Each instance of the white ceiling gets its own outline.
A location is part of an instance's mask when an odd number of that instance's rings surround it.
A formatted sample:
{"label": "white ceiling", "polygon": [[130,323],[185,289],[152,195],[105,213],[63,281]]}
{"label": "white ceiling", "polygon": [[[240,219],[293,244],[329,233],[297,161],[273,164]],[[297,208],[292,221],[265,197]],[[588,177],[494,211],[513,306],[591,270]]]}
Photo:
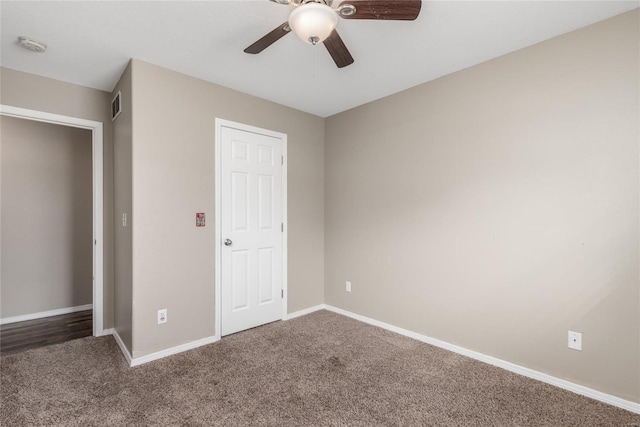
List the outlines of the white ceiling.
{"label": "white ceiling", "polygon": [[[87,1],[83,2],[57,1],[34,2],[1,0],[1,66],[104,90],[111,91],[130,58],[136,58],[285,105],[323,117],[337,113],[610,17],[640,6],[640,1],[424,1],[420,15],[416,21],[405,22],[348,20],[340,19],[337,29],[355,59],[355,64],[342,69],[337,68],[324,47],[307,45],[291,33],[258,55],[244,54],[243,49],[285,21],[291,7],[264,0],[207,1]],[[50,46],[45,54],[36,54],[19,47],[17,38],[24,35],[43,41]]]}

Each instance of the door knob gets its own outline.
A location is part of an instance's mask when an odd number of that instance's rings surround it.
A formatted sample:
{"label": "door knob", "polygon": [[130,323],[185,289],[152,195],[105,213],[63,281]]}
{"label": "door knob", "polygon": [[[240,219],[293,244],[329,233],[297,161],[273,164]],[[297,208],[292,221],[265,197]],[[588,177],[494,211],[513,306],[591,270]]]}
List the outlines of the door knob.
{"label": "door knob", "polygon": [[232,241],[229,239],[225,239],[224,242],[225,245],[228,246],[232,245]]}

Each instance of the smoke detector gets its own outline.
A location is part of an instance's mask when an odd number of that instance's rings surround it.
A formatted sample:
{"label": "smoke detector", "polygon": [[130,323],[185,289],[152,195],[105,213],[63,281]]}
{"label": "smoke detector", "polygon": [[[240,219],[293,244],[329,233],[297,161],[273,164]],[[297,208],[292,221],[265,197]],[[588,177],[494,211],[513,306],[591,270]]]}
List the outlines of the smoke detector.
{"label": "smoke detector", "polygon": [[25,48],[32,51],[39,53],[45,52],[47,45],[37,40],[24,36],[20,36],[18,39],[20,44]]}

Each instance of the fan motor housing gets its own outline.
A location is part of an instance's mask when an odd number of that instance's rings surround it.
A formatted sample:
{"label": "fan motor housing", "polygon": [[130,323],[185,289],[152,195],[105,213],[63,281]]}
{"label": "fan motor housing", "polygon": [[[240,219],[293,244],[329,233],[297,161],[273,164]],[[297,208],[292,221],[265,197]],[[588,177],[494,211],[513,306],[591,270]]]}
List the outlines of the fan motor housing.
{"label": "fan motor housing", "polygon": [[332,6],[333,0],[290,0],[290,4],[291,3],[295,5],[301,5],[309,3],[316,3],[323,4],[328,6]]}

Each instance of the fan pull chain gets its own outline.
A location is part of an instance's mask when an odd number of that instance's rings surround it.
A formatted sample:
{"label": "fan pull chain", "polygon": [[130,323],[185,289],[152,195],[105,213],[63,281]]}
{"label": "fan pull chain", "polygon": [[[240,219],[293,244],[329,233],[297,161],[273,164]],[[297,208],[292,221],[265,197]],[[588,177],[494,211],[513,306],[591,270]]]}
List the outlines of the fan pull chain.
{"label": "fan pull chain", "polygon": [[319,49],[315,45],[313,46],[317,48],[315,50],[314,48],[313,61],[313,79],[316,80],[317,59],[318,51]]}

